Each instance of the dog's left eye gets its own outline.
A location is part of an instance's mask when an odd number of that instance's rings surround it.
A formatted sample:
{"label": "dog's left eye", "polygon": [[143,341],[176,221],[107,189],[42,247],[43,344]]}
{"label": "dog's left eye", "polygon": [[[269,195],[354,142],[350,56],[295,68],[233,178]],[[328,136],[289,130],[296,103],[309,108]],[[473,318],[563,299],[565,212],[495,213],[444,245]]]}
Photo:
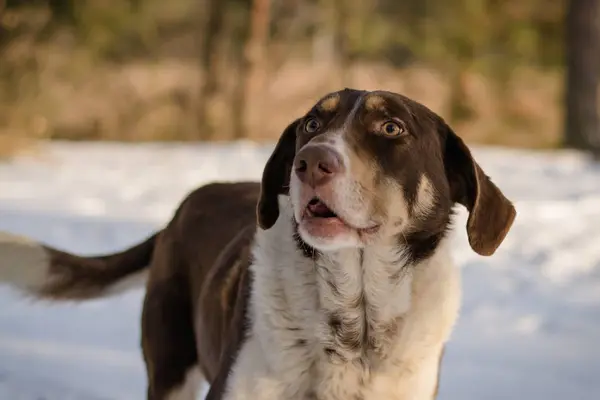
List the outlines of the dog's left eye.
{"label": "dog's left eye", "polygon": [[310,118],[305,122],[304,129],[307,133],[313,133],[317,131],[320,127],[320,124],[318,120],[314,118]]}
{"label": "dog's left eye", "polygon": [[387,121],[389,122],[384,123],[381,128],[381,132],[386,136],[390,137],[394,137],[398,136],[404,132],[404,128],[402,127],[397,123],[392,121]]}

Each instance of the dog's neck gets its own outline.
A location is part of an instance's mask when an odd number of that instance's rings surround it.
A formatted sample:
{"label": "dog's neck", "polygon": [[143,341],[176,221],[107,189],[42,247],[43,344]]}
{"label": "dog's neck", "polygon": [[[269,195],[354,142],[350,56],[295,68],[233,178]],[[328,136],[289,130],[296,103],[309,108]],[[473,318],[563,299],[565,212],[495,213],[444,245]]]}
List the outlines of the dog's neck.
{"label": "dog's neck", "polygon": [[[252,301],[260,303],[260,310],[276,306],[288,316],[281,321],[282,328],[292,330],[301,329],[310,332],[310,337],[301,339],[307,341],[314,340],[316,331],[316,344],[332,362],[365,361],[383,359],[389,353],[405,316],[411,310],[411,297],[414,274],[428,264],[447,255],[442,242],[431,256],[416,263],[408,262],[406,257],[398,256],[402,253],[397,244],[374,244],[361,249],[355,248],[344,249],[331,252],[318,252],[311,248],[299,238],[295,224],[289,210],[284,210],[273,228],[267,231],[259,230],[257,236],[257,246],[255,251],[257,284],[270,286],[256,291],[258,298]],[[273,320],[267,323],[273,327]]]}
{"label": "dog's neck", "polygon": [[398,326],[402,317],[410,309],[412,273],[399,259],[395,247],[371,245],[363,249],[346,249],[328,253],[322,253],[315,260],[316,281],[319,295],[319,302],[324,317],[321,341],[330,357],[334,360],[347,361],[367,358],[371,359],[373,355],[384,356],[388,346],[394,335],[394,327]]}

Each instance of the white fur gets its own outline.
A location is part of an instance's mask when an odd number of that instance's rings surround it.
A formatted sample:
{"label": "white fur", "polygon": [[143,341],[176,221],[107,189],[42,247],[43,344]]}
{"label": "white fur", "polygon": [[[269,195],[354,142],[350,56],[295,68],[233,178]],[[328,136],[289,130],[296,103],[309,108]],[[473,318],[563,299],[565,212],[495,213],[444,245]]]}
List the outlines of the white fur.
{"label": "white fur", "polygon": [[[307,400],[315,397],[321,400],[351,399],[359,395],[368,400],[410,400],[431,399],[437,382],[438,358],[457,318],[460,301],[460,283],[458,271],[452,264],[446,242],[441,244],[431,258],[406,270],[398,281],[390,281],[389,276],[394,270],[392,248],[384,244],[364,247],[363,265],[359,262],[357,249],[342,249],[331,252],[318,264],[302,255],[293,241],[292,207],[288,198],[280,197],[281,215],[272,229],[258,231],[253,252],[255,260],[252,266],[255,275],[250,302],[251,328],[231,373],[225,400],[269,400],[292,399]],[[356,319],[361,324],[368,324],[375,346],[370,354],[348,351],[343,356],[350,360],[361,357],[368,363],[366,369],[351,361],[339,361],[327,357],[323,350],[335,340],[327,324],[328,314],[343,306],[343,301],[361,293],[365,297]],[[397,330],[390,343],[382,333],[384,327]],[[332,279],[339,291],[334,297],[324,279]],[[295,345],[301,339],[306,345]]]}
{"label": "white fur", "polygon": [[0,232],[0,282],[8,284],[18,289],[26,292],[30,292],[40,288],[47,282],[49,259],[48,255],[41,245],[27,238],[20,236],[11,234],[4,232]]}
{"label": "white fur", "polygon": [[196,400],[200,389],[200,386],[203,381],[203,377],[198,367],[192,367],[186,374],[185,380],[180,386],[175,388],[167,395],[165,400]]}
{"label": "white fur", "polygon": [[[4,232],[0,232],[0,282],[11,286],[24,293],[36,295],[38,291],[56,279],[61,279],[61,276],[52,275],[49,269],[50,261],[49,255],[41,244],[25,237]],[[88,298],[115,296],[136,288],[145,287],[149,269],[144,269],[129,275],[104,288],[101,292],[93,292]]]}

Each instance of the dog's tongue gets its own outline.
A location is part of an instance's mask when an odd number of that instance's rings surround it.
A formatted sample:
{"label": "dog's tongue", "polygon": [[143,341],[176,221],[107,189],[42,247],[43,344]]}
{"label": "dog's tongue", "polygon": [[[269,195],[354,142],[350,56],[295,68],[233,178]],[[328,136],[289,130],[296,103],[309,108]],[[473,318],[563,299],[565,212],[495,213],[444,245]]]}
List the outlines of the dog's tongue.
{"label": "dog's tongue", "polygon": [[316,202],[311,202],[308,206],[309,210],[316,215],[322,215],[326,214],[331,213],[331,211],[325,204],[320,201],[314,201]]}

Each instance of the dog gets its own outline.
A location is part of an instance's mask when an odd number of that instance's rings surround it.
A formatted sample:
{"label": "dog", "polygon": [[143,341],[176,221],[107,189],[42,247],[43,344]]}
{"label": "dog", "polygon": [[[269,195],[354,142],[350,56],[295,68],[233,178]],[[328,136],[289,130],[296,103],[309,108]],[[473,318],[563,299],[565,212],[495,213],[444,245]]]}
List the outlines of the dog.
{"label": "dog", "polygon": [[207,399],[242,400],[407,400],[436,399],[444,350],[459,314],[461,291],[459,271],[452,262],[449,236],[455,204],[463,205],[469,212],[466,229],[470,247],[478,254],[491,257],[504,240],[516,217],[516,209],[478,165],[467,146],[441,117],[423,105],[396,92],[346,89],[325,95],[306,114],[294,120],[281,135],[264,168],[261,182],[212,183],[195,190],[183,201],[166,227],[140,244],[117,254],[89,257],[78,256],[10,235],[0,239],[0,279],[39,298],[78,301],[105,296],[128,288],[127,281],[140,274],[147,274],[142,320],[142,348],[147,370],[149,400],[194,399],[200,376],[211,385]]}

